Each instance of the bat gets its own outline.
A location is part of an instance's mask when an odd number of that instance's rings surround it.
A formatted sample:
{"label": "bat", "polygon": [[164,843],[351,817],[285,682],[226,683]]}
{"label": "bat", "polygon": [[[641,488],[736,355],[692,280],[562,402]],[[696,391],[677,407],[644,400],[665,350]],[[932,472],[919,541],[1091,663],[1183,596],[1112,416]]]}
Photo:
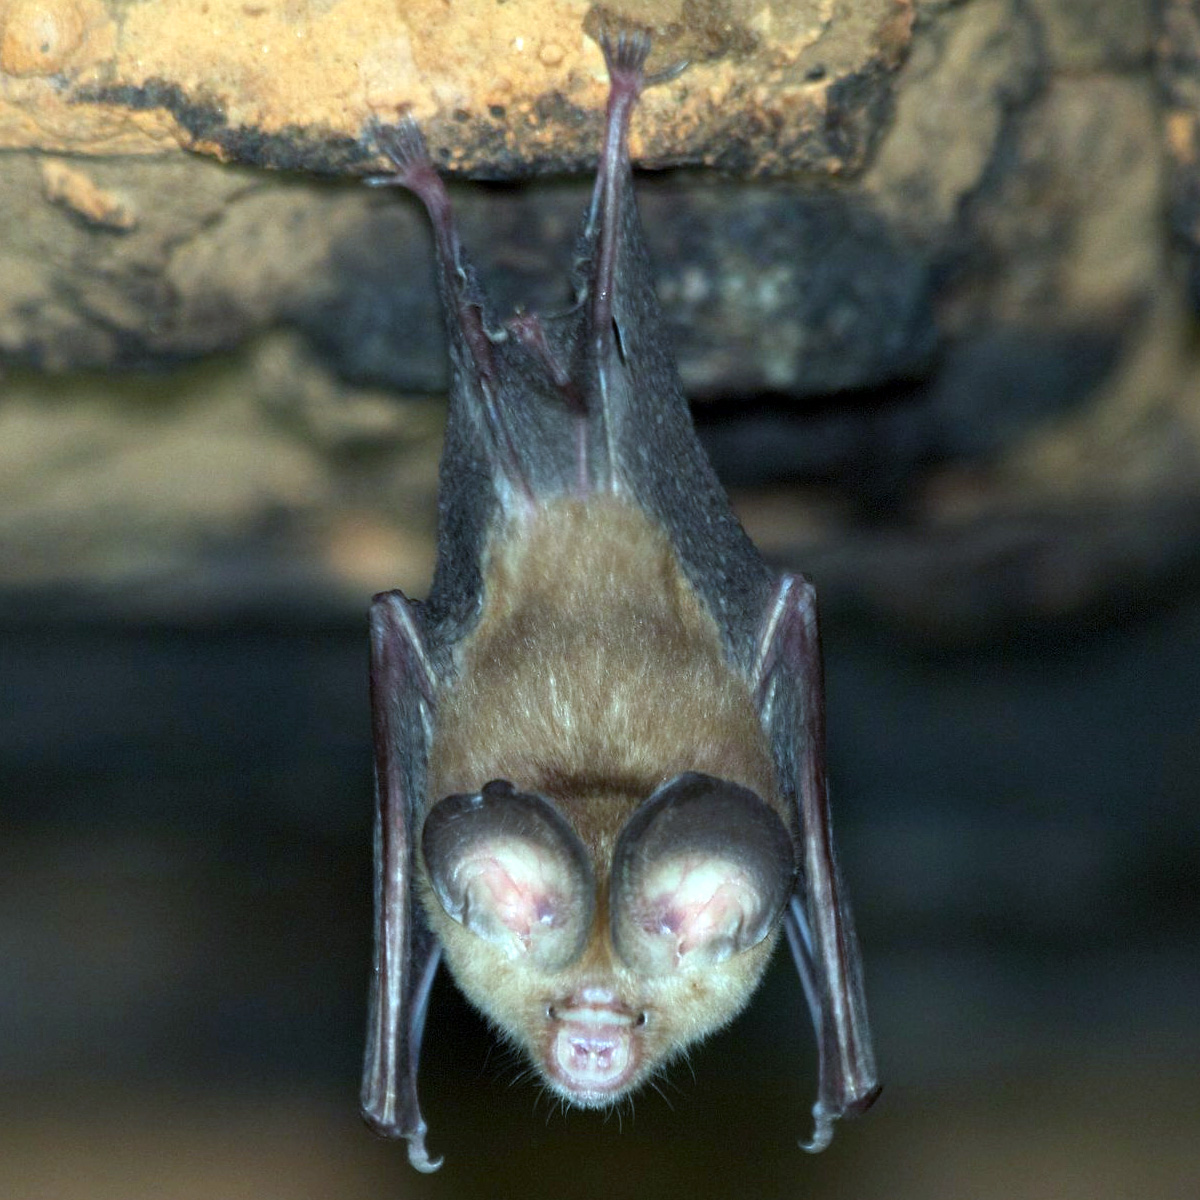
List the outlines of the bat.
{"label": "bat", "polygon": [[445,187],[412,120],[371,131],[394,170],[373,182],[403,186],[421,199],[432,224],[452,369],[440,478],[437,559],[429,598],[418,604],[395,590],[375,596],[370,612],[370,684],[375,766],[375,946],[362,1095],[363,1117],[378,1134],[405,1138],[414,1167],[434,1171],[417,1094],[417,1068],[432,978],[443,956],[461,990],[502,1035],[524,1051],[551,1092],[580,1107],[612,1106],[696,1040],[728,1023],[750,1000],[782,928],[797,966],[819,1045],[819,1081],[808,1150],[824,1149],[837,1119],[864,1111],[879,1094],[853,923],[832,844],[825,765],[823,674],[813,587],[800,575],[773,575],[736,519],[697,439],[668,343],[633,194],[627,133],[645,77],[649,37],[630,31],[601,40],[611,82],[598,173],[578,244],[571,306],[559,316],[496,319],[460,243]]}

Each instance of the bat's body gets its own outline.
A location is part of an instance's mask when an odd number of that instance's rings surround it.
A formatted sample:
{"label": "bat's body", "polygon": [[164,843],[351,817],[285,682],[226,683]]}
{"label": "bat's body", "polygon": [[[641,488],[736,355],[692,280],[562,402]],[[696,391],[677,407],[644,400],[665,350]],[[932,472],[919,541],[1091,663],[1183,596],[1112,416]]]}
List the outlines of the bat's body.
{"label": "bat's body", "polygon": [[811,588],[799,577],[774,578],[740,527],[697,442],[665,337],[633,198],[626,139],[648,44],[635,36],[605,47],[613,80],[604,152],[581,242],[574,308],[563,317],[495,322],[460,248],[445,194],[413,126],[378,131],[404,185],[421,196],[433,220],[452,356],[452,392],[441,478],[439,553],[432,594],[423,606],[387,592],[372,607],[372,685],[378,802],[376,966],[363,1094],[364,1115],[380,1133],[408,1138],[413,1165],[430,1170],[416,1095],[416,1069],[429,983],[442,952],[465,994],[531,1057],[545,1081],[568,1101],[595,1106],[619,1099],[690,1042],[732,1019],[755,988],[781,927],[786,928],[818,1032],[821,1077],[812,1149],[827,1143],[834,1118],[863,1109],[877,1094],[856,946],[833,855],[826,801],[820,656]]}
{"label": "bat's body", "polygon": [[[680,570],[668,540],[634,505],[615,497],[555,500],[497,538],[485,578],[485,602],[478,625],[461,649],[459,674],[440,702],[428,769],[431,797],[473,792],[492,778],[519,781],[522,788],[551,800],[569,821],[594,864],[609,864],[625,820],[663,782],[690,770],[727,779],[774,800],[773,770],[769,750],[745,683],[726,661],[717,628]],[[603,1103],[681,1043],[727,1021],[742,1007],[763,969],[773,936],[738,956],[735,971],[660,978],[641,977],[612,953],[602,929],[575,963],[550,975],[522,967],[454,921],[434,899],[425,906],[457,982],[477,1006],[548,1069],[547,1080],[575,1102]],[[572,1040],[583,1043],[579,1055],[615,1058],[627,1068],[605,1077],[602,1064],[563,1077],[558,1050],[570,1055]],[[576,1023],[546,1020],[546,1007],[597,1014],[611,1030],[607,1040]],[[645,1013],[636,1039],[619,1037],[623,1024]],[[607,998],[601,1004],[582,1004],[584,994]]]}

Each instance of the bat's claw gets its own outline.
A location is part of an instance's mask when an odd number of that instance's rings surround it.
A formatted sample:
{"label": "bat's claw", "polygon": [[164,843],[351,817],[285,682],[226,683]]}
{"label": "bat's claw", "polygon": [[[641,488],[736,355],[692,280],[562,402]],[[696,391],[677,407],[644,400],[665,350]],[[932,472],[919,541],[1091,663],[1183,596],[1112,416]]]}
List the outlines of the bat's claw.
{"label": "bat's claw", "polygon": [[651,39],[649,33],[639,29],[621,29],[615,34],[610,30],[603,30],[597,38],[604,56],[613,92],[628,94],[636,98],[646,84],[644,69],[651,47]]}
{"label": "bat's claw", "polygon": [[604,55],[608,71],[614,82],[620,77],[628,78],[635,77],[640,84],[646,60],[651,50],[651,37],[646,31],[639,29],[620,29],[615,34],[610,30],[605,30],[600,33],[598,40]]}
{"label": "bat's claw", "polygon": [[636,95],[646,88],[671,81],[684,72],[690,64],[690,60],[683,59],[662,70],[649,75],[645,74],[645,65],[651,49],[652,39],[646,31],[639,29],[622,29],[615,33],[606,29],[599,34],[598,40],[604,55],[610,79],[615,88],[630,90]]}
{"label": "bat's claw", "polygon": [[644,80],[643,87],[650,87],[669,82],[677,78],[685,72],[691,64],[691,59],[684,58],[665,68],[646,76]]}
{"label": "bat's claw", "polygon": [[436,174],[423,136],[415,120],[406,113],[394,126],[375,121],[371,122],[370,131],[377,148],[396,166],[393,173],[366,177],[365,182],[371,186],[401,186],[417,191],[428,176]]}
{"label": "bat's claw", "polygon": [[819,1101],[813,1107],[814,1126],[812,1135],[807,1141],[803,1140],[799,1141],[800,1148],[811,1154],[820,1153],[828,1147],[832,1140],[834,1131],[834,1122],[837,1118],[837,1114],[828,1109],[823,1102]]}
{"label": "bat's claw", "polygon": [[444,1162],[444,1158],[431,1159],[428,1154],[425,1143],[426,1126],[422,1123],[420,1128],[411,1133],[406,1135],[408,1155],[410,1163],[415,1169],[423,1173],[433,1173],[440,1169]]}

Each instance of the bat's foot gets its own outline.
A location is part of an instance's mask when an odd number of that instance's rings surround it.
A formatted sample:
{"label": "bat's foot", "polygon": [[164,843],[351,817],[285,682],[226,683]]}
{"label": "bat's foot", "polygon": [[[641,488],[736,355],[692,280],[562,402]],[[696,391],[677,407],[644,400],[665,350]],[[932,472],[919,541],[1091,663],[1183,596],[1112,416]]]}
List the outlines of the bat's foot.
{"label": "bat's foot", "polygon": [[636,30],[619,30],[615,35],[609,31],[601,32],[598,40],[604,55],[613,90],[623,92],[635,98],[646,88],[670,81],[684,72],[690,64],[690,60],[683,59],[660,71],[646,75],[645,66],[651,47],[652,39],[646,31]]}
{"label": "bat's foot", "polygon": [[[371,133],[378,147],[396,166],[397,174],[404,175],[413,169],[431,165],[429,153],[423,136],[415,120],[406,113],[395,125],[387,125],[377,121],[371,124]],[[382,183],[390,182],[394,176],[375,177]]]}
{"label": "bat's foot", "polygon": [[380,151],[392,161],[396,171],[389,174],[366,177],[365,182],[371,186],[400,186],[417,194],[428,205],[433,196],[440,196],[444,191],[444,186],[436,171],[423,136],[416,122],[411,116],[405,115],[395,126],[374,122],[371,127],[372,137]]}
{"label": "bat's foot", "polygon": [[645,83],[644,67],[651,48],[650,34],[642,30],[627,30],[623,29],[614,34],[606,30],[600,34],[599,41],[614,91],[620,90],[637,97]]}
{"label": "bat's foot", "polygon": [[[439,269],[447,279],[451,294],[455,294],[458,282],[462,277],[461,249],[446,188],[434,165],[421,131],[411,116],[405,114],[395,125],[372,122],[371,134],[379,151],[392,161],[396,171],[390,174],[368,177],[364,180],[370,186],[399,186],[414,193],[427,209],[433,228],[438,251]],[[483,362],[486,357],[485,336],[481,328],[474,333],[474,345]],[[468,322],[473,327],[479,324],[478,319]]]}

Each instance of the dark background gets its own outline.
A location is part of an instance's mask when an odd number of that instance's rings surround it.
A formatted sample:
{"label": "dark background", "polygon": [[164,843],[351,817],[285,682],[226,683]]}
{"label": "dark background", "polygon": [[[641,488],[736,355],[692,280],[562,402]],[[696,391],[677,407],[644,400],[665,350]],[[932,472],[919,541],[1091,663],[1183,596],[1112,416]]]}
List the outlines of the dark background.
{"label": "dark background", "polygon": [[826,631],[835,816],[861,934],[884,1091],[877,1107],[814,1159],[797,1150],[814,1093],[813,1045],[798,985],[781,955],[753,1007],[653,1090],[611,1117],[559,1112],[442,980],[435,994],[421,1081],[432,1150],[448,1159],[440,1175],[423,1179],[409,1169],[403,1146],[377,1142],[357,1121],[356,1094],[368,968],[370,779],[363,619],[319,606],[246,604],[219,620],[163,622],[46,603],[9,608],[4,636],[0,738],[6,783],[0,859],[0,1113],[0,1195],[51,1197],[238,1197],[659,1194],[848,1197],[1188,1197],[1200,1189],[1198,874],[1200,592],[1185,581],[1153,604],[1064,624],[1031,624],[952,646],[833,613]]}

